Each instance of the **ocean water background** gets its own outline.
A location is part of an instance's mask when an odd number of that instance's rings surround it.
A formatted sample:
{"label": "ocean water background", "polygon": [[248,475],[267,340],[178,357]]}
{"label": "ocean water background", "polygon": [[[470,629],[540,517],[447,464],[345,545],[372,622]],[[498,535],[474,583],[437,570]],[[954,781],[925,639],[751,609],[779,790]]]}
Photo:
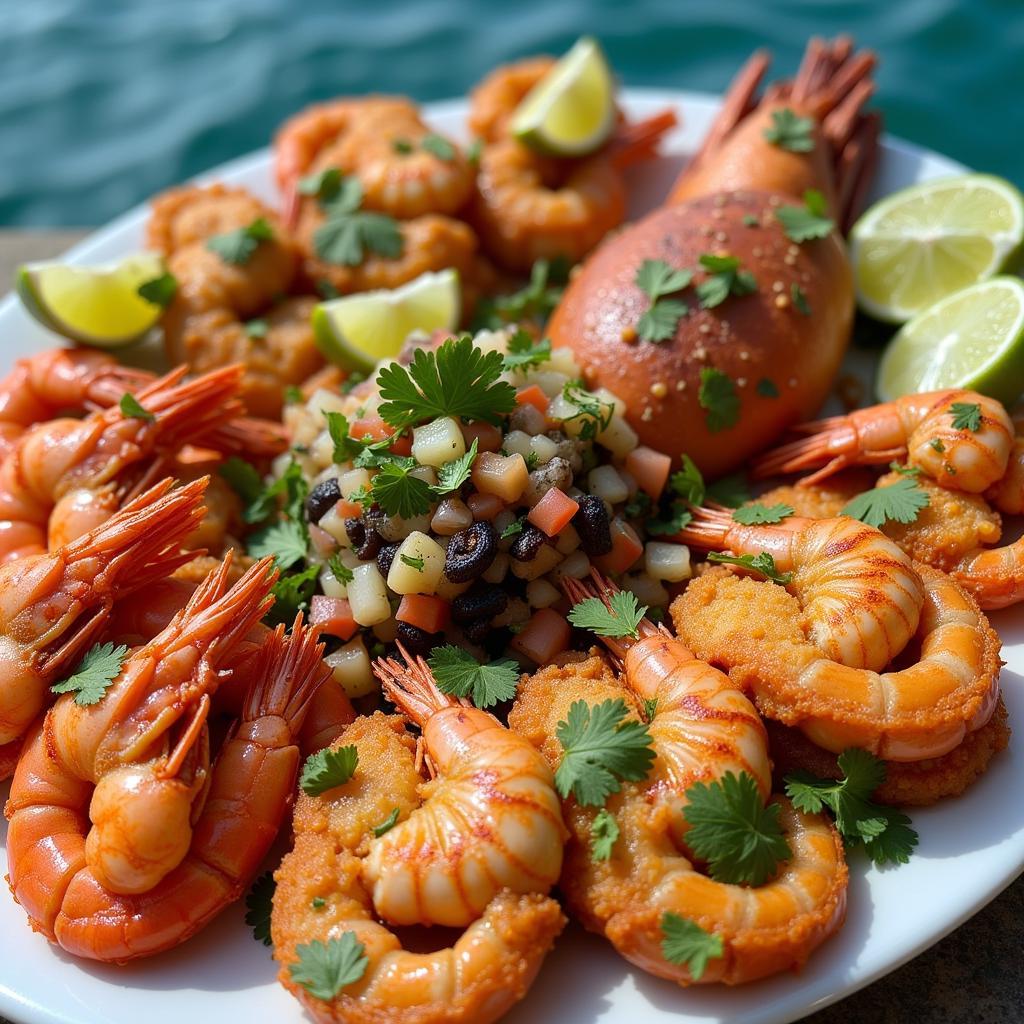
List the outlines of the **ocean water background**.
{"label": "ocean water background", "polygon": [[0,225],[90,225],[102,223],[155,192],[223,161],[267,144],[277,124],[310,101],[373,90],[400,92],[428,101],[463,94],[494,65],[526,54],[563,51],[583,32],[598,34],[625,83],[720,91],[753,48],[769,46],[780,74],[792,72],[808,35],[848,31],[880,53],[878,101],[891,131],[1024,184],[1024,2],[1020,0],[787,0],[524,0],[502,4],[477,0],[62,0],[0,0]]}

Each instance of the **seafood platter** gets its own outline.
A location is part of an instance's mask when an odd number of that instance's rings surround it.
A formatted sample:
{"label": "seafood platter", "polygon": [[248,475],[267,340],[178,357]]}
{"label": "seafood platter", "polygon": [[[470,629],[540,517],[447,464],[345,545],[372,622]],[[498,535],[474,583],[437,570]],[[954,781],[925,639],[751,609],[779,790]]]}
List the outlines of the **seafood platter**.
{"label": "seafood platter", "polygon": [[0,316],[7,347],[0,396],[0,762],[4,804],[1,1013],[28,1024],[231,1019],[396,1024],[514,1021],[791,1021],[855,990],[923,950],[999,893],[1024,867],[1022,764],[1010,732],[1024,711],[1024,541],[1017,541],[1024,494],[1024,286],[1015,271],[1024,231],[1024,200],[1012,184],[885,137],[873,98],[876,57],[846,39],[814,40],[789,78],[773,78],[767,53],[754,53],[722,99],[619,87],[597,41],[584,37],[563,57],[535,57],[495,69],[461,101],[422,108],[401,96],[341,97],[294,113],[264,151],[157,196],[58,261],[23,266]]}

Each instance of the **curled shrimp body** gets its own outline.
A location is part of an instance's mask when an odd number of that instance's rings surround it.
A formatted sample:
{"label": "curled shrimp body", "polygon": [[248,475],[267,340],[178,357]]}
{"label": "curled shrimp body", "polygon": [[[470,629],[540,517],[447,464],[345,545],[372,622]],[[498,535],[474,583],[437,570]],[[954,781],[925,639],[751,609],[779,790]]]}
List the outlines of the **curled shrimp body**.
{"label": "curled shrimp body", "polygon": [[66,674],[104,629],[115,602],[160,579],[190,557],[179,552],[181,541],[201,520],[205,479],[175,490],[167,479],[129,503],[95,530],[52,552],[32,555],[0,565],[0,749],[16,743],[47,703],[50,685]]}
{"label": "curled shrimp body", "polygon": [[425,791],[423,804],[381,837],[371,842],[363,873],[379,915],[394,924],[437,924],[462,927],[475,921],[499,891],[547,893],[561,871],[564,830],[552,775],[531,744],[502,725],[494,716],[440,692],[424,660],[405,656],[407,667],[393,659],[379,659],[374,667],[385,693],[408,718],[423,728],[423,745],[436,776]]}
{"label": "curled shrimp body", "polygon": [[[945,488],[981,494],[1004,476],[1015,437],[1014,426],[1004,407],[998,401],[973,391],[951,389],[905,396],[893,401],[799,426],[795,430],[812,436],[781,446],[755,462],[756,475],[764,477],[812,469],[816,470],[800,482],[808,486],[849,466],[886,464],[895,459],[905,459]],[[978,407],[979,420],[977,429],[955,426],[955,404]]]}
{"label": "curled shrimp body", "polygon": [[[713,778],[736,767],[728,717],[721,714],[721,696],[731,688],[736,702],[744,700],[738,689],[726,682],[708,686],[705,672],[673,656],[675,680],[663,679],[650,731],[657,757],[646,781],[627,784],[604,805],[620,829],[608,860],[594,860],[590,850],[596,809],[581,806],[570,796],[563,807],[570,833],[560,887],[572,911],[588,929],[605,935],[622,956],[649,972],[686,986],[695,982],[687,966],[668,961],[662,952],[664,914],[679,914],[722,939],[723,956],[709,961],[700,982],[743,983],[800,965],[841,925],[845,915],[848,874],[839,837],[822,816],[801,814],[780,797],[780,822],[792,854],[769,882],[757,887],[719,883],[700,871],[685,854],[685,835],[680,843],[679,802],[663,799],[666,782]],[[580,662],[544,668],[522,684],[509,718],[510,726],[531,738],[556,770],[564,752],[556,738],[557,722],[566,719],[571,704],[581,699],[590,704],[622,698],[633,709],[637,682],[650,666],[618,680],[602,659],[593,657]],[[688,740],[655,727],[661,712],[661,696],[675,693],[678,699],[665,710],[668,719],[687,723],[694,744],[687,756],[679,757]],[[701,708],[725,740],[720,759],[699,727]],[[693,694],[683,697],[687,676],[694,684]]]}
{"label": "curled shrimp body", "polygon": [[908,555],[876,528],[846,517],[817,520],[789,518],[778,526],[736,524],[728,511],[698,509],[692,522],[677,535],[678,540],[704,550],[727,550],[738,556],[770,553],[779,572],[792,574],[786,586],[797,597],[808,623],[810,638],[826,656],[853,669],[883,669],[903,649],[917,630],[924,601],[924,589]]}
{"label": "curled shrimp body", "polygon": [[252,677],[244,710],[210,767],[205,718],[220,659],[264,608],[272,576],[265,561],[224,594],[225,572],[215,572],[165,634],[131,654],[103,700],[87,709],[61,699],[27,742],[8,803],[11,887],[35,928],[75,956],[118,962],[151,955],[183,942],[244,891],[279,829],[295,781],[300,755],[292,739],[312,693],[326,675],[315,636],[298,618],[288,638],[282,628],[273,634]]}
{"label": "curled shrimp body", "polygon": [[499,67],[490,73],[471,91],[468,124],[473,135],[488,144],[510,136],[510,122],[519,104],[534,87],[556,64],[555,58],[548,56],[537,56]]}
{"label": "curled shrimp body", "polygon": [[36,425],[23,434],[0,465],[0,558],[9,559],[42,552],[65,543],[103,522],[120,502],[124,493],[159,468],[159,457],[203,436],[238,413],[237,392],[242,368],[230,366],[182,384],[183,370],[175,371],[138,392],[136,398],[144,413],[135,417],[116,407],[96,411],[82,419],[59,419]]}
{"label": "curled shrimp body", "polygon": [[986,498],[1000,511],[1008,515],[1024,515],[1024,409],[1018,407],[1012,414],[1015,435],[1005,474],[986,493]]}
{"label": "curled shrimp body", "polygon": [[[399,938],[380,921],[365,877],[364,858],[374,829],[397,807],[406,820],[419,804],[423,780],[417,767],[416,744],[400,717],[378,714],[357,719],[334,746],[354,746],[358,754],[357,770],[349,782],[317,796],[299,793],[294,818],[295,845],[276,872],[271,931],[282,984],[300,1000],[314,1021],[353,1024],[466,1024],[490,1024],[524,996],[565,922],[557,901],[536,892],[517,894],[501,889],[452,945],[427,954],[404,950]],[[350,932],[363,947],[368,963],[361,977],[329,999],[316,998],[290,974],[303,946],[339,938]]]}

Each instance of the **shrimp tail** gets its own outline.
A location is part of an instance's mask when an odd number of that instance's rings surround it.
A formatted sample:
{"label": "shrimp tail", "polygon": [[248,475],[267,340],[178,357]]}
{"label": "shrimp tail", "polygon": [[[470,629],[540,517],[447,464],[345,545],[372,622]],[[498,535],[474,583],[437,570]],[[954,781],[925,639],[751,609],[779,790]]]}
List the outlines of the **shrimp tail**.
{"label": "shrimp tail", "polygon": [[725,545],[727,536],[733,524],[731,513],[716,507],[691,506],[692,517],[689,523],[673,537],[675,541],[693,546],[705,551],[719,549]]}
{"label": "shrimp tail", "polygon": [[633,165],[653,158],[656,154],[658,145],[664,135],[678,124],[678,117],[674,109],[667,109],[637,122],[628,122],[620,126],[613,136],[609,145],[609,155],[616,167],[621,170]]}
{"label": "shrimp tail", "polygon": [[421,656],[412,656],[399,641],[397,645],[405,664],[394,658],[378,658],[373,665],[373,671],[381,683],[384,694],[399,710],[413,721],[423,725],[435,712],[446,707],[472,706],[468,700],[444,693],[439,688],[428,664]]}

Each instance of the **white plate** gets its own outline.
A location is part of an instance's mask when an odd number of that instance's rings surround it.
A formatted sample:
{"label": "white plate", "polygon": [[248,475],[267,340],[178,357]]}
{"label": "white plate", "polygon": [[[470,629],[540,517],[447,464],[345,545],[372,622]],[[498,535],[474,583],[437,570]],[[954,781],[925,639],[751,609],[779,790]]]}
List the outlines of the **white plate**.
{"label": "white plate", "polygon": [[[742,988],[700,987],[686,991],[629,967],[603,940],[574,928],[561,938],[526,1000],[504,1019],[510,1024],[544,1021],[575,1024],[595,1022],[778,1024],[791,1021],[855,991],[924,950],[986,904],[1024,870],[1024,805],[1019,788],[1024,772],[1020,743],[998,757],[985,777],[963,797],[912,815],[922,841],[910,864],[886,871],[868,867],[862,855],[852,857],[849,912],[845,927],[814,956],[801,975],[791,974]],[[306,1019],[297,1004],[275,981],[275,966],[267,950],[252,940],[239,905],[231,908],[193,941],[167,955],[121,969],[72,960],[28,930],[23,913],[6,894],[0,894],[0,1012],[24,1024],[177,1024],[220,1020],[262,1024],[295,1024]],[[694,151],[719,103],[707,95],[651,90],[628,90],[625,103],[631,113],[644,116],[668,105],[677,105],[685,121],[665,147],[675,155],[635,173],[632,192],[646,197],[632,213],[651,207],[665,194],[686,153]],[[964,169],[946,158],[890,139],[886,143],[874,194]],[[1003,640],[1003,686],[1012,721],[1024,721],[1024,609],[994,615],[993,621]],[[114,259],[141,246],[146,210],[138,207],[90,237],[67,254],[72,263]],[[0,303],[0,335],[6,348],[2,371],[17,357],[55,342],[9,298]],[[229,163],[207,177],[243,185],[274,202],[269,153],[265,151]],[[463,136],[464,101],[430,105],[428,118],[440,130]],[[0,874],[6,870],[6,852],[0,849]]]}

